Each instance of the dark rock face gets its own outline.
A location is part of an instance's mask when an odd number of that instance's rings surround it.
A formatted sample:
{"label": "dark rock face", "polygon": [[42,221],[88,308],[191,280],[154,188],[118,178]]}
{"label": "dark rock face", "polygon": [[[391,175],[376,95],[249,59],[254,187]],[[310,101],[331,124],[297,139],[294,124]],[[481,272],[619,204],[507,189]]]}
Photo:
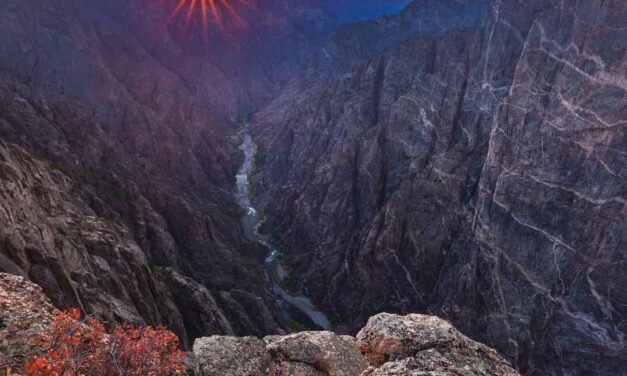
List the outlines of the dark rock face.
{"label": "dark rock face", "polygon": [[[229,29],[209,36],[209,46],[191,36],[200,34],[165,30],[165,21],[172,8],[154,1],[51,0],[45,3],[9,0],[0,3],[0,139],[7,143],[4,158],[7,168],[0,204],[0,270],[25,276],[41,285],[59,308],[75,306],[112,320],[168,324],[188,344],[198,336],[213,334],[266,334],[283,332],[286,324],[267,288],[261,262],[263,251],[245,241],[240,231],[240,211],[230,195],[239,159],[234,132],[223,120],[232,119],[273,97],[293,70],[332,29],[349,16],[333,9],[332,1],[302,0],[291,2],[268,0],[256,10],[245,7],[237,10],[247,22],[246,30]],[[373,3],[367,13],[380,12]],[[356,0],[344,4],[354,8]]]}
{"label": "dark rock face", "polygon": [[498,349],[521,370],[530,374],[619,374],[627,365],[625,350],[625,288],[624,274],[626,206],[626,146],[626,8],[622,1],[559,2],[543,1],[494,1],[479,26],[414,35],[397,42],[377,57],[356,57],[352,68],[328,81],[323,71],[307,77],[307,88],[296,85],[258,115],[255,122],[260,155],[256,189],[270,216],[264,228],[287,247],[300,285],[338,324],[354,332],[371,314],[383,311],[428,312],[450,319],[461,331]]}
{"label": "dark rock face", "polygon": [[490,0],[421,0],[412,2],[400,13],[360,23],[349,23],[341,26],[331,36],[320,51],[313,58],[309,63],[309,72],[315,77],[322,69],[327,76],[331,74],[340,74],[352,66],[358,61],[377,56],[402,39],[417,33],[428,33],[443,32],[449,29],[476,26],[487,10]]}
{"label": "dark rock face", "polygon": [[230,195],[238,160],[232,129],[214,120],[188,86],[143,47],[141,43],[111,19],[76,1],[54,1],[42,4],[26,1],[10,1],[0,4],[0,32],[5,36],[0,42],[0,138],[8,144],[5,159],[8,171],[2,179],[3,196],[0,200],[0,270],[23,275],[40,284],[60,309],[76,306],[109,320],[132,321],[169,325],[188,346],[195,337],[210,334],[265,334],[281,332],[286,325],[266,287],[260,260],[264,256],[242,238],[239,221],[240,212]]}
{"label": "dark rock face", "polygon": [[[110,321],[137,322],[166,325],[176,332],[185,344],[206,333],[273,333],[281,331],[281,316],[275,311],[273,299],[263,289],[263,279],[255,271],[256,260],[245,260],[227,249],[209,245],[204,249],[227,255],[222,260],[212,260],[216,255],[210,253],[198,259],[234,266],[221,272],[240,276],[241,280],[227,280],[227,274],[212,274],[209,268],[191,268],[184,259],[195,252],[177,244],[165,224],[166,220],[152,208],[147,199],[122,180],[100,181],[97,175],[89,175],[90,182],[78,182],[46,163],[34,160],[22,149],[11,144],[1,148],[0,201],[2,228],[0,232],[0,270],[24,276],[40,285],[58,308],[77,307]],[[237,287],[247,290],[255,305],[232,306],[221,297],[231,297]],[[132,208],[131,213],[118,212],[106,202],[119,198]],[[113,191],[114,197],[99,196],[93,184],[99,184]],[[134,237],[144,235],[138,228],[143,228],[151,240],[145,245]],[[258,313],[263,309],[270,312],[260,319]],[[219,292],[220,298],[215,298],[209,287]],[[161,247],[168,255],[157,254]],[[223,304],[229,304],[228,312],[223,310]],[[248,285],[247,279],[257,281]],[[187,276],[194,276],[201,284]],[[242,317],[252,319],[242,322]]]}

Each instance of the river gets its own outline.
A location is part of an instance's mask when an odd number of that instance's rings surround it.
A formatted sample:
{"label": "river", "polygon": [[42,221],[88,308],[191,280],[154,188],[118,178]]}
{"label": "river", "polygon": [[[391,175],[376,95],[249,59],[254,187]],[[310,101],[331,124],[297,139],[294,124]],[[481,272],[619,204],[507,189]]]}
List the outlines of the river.
{"label": "river", "polygon": [[278,259],[278,247],[267,237],[257,232],[261,220],[259,211],[253,206],[249,178],[253,170],[256,151],[256,146],[251,136],[249,124],[245,124],[241,129],[242,141],[240,148],[245,157],[236,178],[237,182],[237,201],[245,210],[242,222],[245,237],[249,240],[260,244],[267,249],[267,255],[264,262],[264,269],[272,292],[288,320],[302,328],[311,329],[330,329],[330,324],[328,318],[316,308],[308,297],[289,292],[280,286],[275,279],[285,274]]}

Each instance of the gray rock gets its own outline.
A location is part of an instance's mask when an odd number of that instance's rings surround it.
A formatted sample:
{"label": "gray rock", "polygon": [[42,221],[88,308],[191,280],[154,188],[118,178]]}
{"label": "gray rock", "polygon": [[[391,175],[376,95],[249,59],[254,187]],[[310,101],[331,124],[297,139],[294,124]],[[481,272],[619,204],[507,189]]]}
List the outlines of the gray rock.
{"label": "gray rock", "polygon": [[308,366],[311,370],[323,375],[344,376],[359,375],[367,366],[365,359],[357,350],[354,337],[342,336],[329,332],[302,332],[278,338],[274,336],[269,338],[267,347],[274,357],[283,359],[292,364],[300,364]]}
{"label": "gray rock", "polygon": [[370,318],[367,324],[357,335],[357,346],[365,355],[373,367],[365,372],[364,375],[382,376],[403,375],[465,375],[488,376],[492,375],[509,376],[520,375],[491,348],[467,338],[446,321],[433,316],[414,314],[405,316],[383,313]]}
{"label": "gray rock", "polygon": [[194,344],[193,351],[197,373],[203,375],[230,375],[234,376],[265,375],[277,376],[286,374],[304,376],[344,376],[359,375],[367,366],[366,360],[357,349],[354,338],[347,336],[340,336],[330,332],[303,332],[284,336],[268,336],[262,340],[255,337],[241,337],[215,336],[197,339]]}
{"label": "gray rock", "polygon": [[213,336],[198,339],[194,342],[193,351],[196,364],[195,370],[197,375],[209,376],[220,375],[245,376],[254,376],[269,375],[274,363],[268,351],[266,350],[264,341],[255,337],[241,337]]}

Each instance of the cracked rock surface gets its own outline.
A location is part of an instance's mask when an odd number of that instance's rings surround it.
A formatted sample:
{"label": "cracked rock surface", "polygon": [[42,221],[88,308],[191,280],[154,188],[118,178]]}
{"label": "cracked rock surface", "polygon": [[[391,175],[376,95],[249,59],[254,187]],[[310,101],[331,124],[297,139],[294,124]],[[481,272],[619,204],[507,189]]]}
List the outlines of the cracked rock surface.
{"label": "cracked rock surface", "polygon": [[[625,1],[493,0],[474,24],[445,18],[452,1],[420,2],[427,10],[442,6],[440,25],[408,35],[399,32],[403,38],[378,42],[388,48],[376,54],[350,54],[372,46],[367,30],[401,27],[412,13],[352,27],[351,38],[344,43],[349,53],[334,52],[331,56],[352,56],[351,64],[340,74],[312,70],[301,85],[295,85],[256,116],[253,126],[259,152],[255,189],[268,217],[263,230],[276,236],[291,261],[297,285],[344,331],[354,333],[377,312],[425,312],[446,318],[467,335],[500,350],[520,371],[531,374],[616,375],[627,367],[626,351],[627,283],[624,271],[627,239],[627,106],[627,14]],[[408,8],[419,19],[422,6]]]}
{"label": "cracked rock surface", "polygon": [[23,366],[29,359],[28,357],[34,349],[32,342],[33,337],[52,324],[52,316],[57,311],[40,287],[19,276],[4,273],[0,273],[0,373],[4,374],[7,369],[11,369],[15,374],[19,374]]}
{"label": "cracked rock surface", "polygon": [[363,375],[383,376],[402,375],[466,375],[487,376],[491,375],[514,376],[519,374],[491,348],[467,338],[449,323],[437,317],[415,314],[405,316],[383,313],[370,318],[367,324],[357,335],[357,346],[365,355],[372,366]]}
{"label": "cracked rock surface", "polygon": [[263,375],[283,375],[286,370],[289,375],[314,376],[349,376],[438,375],[515,376],[519,374],[491,348],[467,338],[446,321],[432,316],[414,314],[406,316],[384,313],[371,318],[355,338],[327,332],[305,332],[284,336],[267,336],[263,340],[253,337],[239,337],[215,336],[197,339],[194,345],[194,360],[196,364],[196,373],[202,375],[230,375],[234,376]]}

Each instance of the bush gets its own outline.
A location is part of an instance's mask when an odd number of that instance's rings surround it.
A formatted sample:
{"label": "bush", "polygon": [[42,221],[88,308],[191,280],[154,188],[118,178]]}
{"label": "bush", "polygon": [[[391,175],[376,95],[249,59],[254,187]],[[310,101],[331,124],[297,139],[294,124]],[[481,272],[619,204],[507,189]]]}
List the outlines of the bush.
{"label": "bush", "polygon": [[26,375],[31,376],[40,376],[57,375],[61,376],[96,375],[118,375],[122,376],[141,375],[159,376],[183,373],[184,369],[183,362],[184,353],[179,349],[179,340],[177,336],[163,327],[139,327],[128,324],[114,326],[108,333],[103,324],[93,318],[86,318],[80,322],[80,312],[77,308],[64,312],[59,312],[54,316],[52,326],[35,339],[34,344],[41,347],[42,355],[34,357],[26,367]]}

